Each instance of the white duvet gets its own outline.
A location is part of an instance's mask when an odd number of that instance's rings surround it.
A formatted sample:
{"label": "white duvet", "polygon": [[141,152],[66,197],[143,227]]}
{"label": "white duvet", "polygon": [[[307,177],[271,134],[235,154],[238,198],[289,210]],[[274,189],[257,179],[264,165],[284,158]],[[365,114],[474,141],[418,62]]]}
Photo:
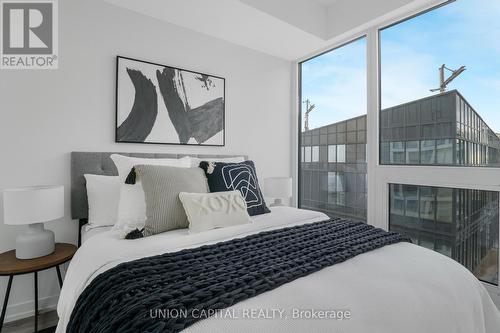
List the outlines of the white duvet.
{"label": "white duvet", "polygon": [[[449,258],[421,247],[407,243],[398,243],[369,252],[294,281],[278,288],[234,305],[218,317],[201,320],[185,330],[185,332],[272,332],[399,333],[445,333],[500,333],[500,314],[482,284],[466,269]],[[72,260],[65,279],[58,305],[59,322],[56,332],[65,332],[72,310],[79,295],[96,276],[122,262],[153,255],[222,241],[288,225],[295,225],[323,220],[327,217],[321,213],[284,207],[273,208],[272,213],[254,217],[252,224],[237,226],[194,234],[190,234],[185,230],[178,230],[136,240],[121,240],[115,231],[108,231],[92,237],[83,244]]]}

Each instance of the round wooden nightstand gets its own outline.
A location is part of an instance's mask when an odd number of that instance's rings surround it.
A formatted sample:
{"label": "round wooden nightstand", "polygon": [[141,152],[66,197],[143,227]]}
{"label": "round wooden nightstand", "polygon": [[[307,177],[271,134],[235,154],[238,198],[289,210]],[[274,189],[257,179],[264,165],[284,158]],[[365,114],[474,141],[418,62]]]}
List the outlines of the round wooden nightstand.
{"label": "round wooden nightstand", "polygon": [[0,332],[3,325],[7,306],[14,275],[18,275],[34,273],[35,305],[35,332],[37,332],[38,324],[38,272],[44,270],[56,267],[57,274],[60,287],[62,287],[62,279],[59,265],[71,260],[77,249],[75,245],[63,243],[55,243],[55,250],[52,254],[34,259],[17,259],[15,255],[15,250],[13,250],[0,254],[0,276],[9,276],[9,278],[3,306],[0,319]]}

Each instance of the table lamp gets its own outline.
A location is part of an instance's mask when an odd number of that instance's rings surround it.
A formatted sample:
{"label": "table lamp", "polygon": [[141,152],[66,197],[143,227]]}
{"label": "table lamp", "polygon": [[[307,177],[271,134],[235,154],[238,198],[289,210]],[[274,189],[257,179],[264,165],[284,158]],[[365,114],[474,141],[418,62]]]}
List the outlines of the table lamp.
{"label": "table lamp", "polygon": [[272,177],[264,179],[264,187],[266,196],[267,196],[276,200],[270,205],[271,207],[276,206],[283,206],[282,199],[286,198],[287,199],[292,196],[292,178],[286,177]]}
{"label": "table lamp", "polygon": [[45,230],[43,223],[64,217],[64,186],[36,186],[3,190],[4,223],[10,225],[18,225],[29,224],[29,229],[16,237],[16,257],[19,259],[29,259],[44,256],[52,253],[55,249],[55,240],[54,233],[49,230]]}

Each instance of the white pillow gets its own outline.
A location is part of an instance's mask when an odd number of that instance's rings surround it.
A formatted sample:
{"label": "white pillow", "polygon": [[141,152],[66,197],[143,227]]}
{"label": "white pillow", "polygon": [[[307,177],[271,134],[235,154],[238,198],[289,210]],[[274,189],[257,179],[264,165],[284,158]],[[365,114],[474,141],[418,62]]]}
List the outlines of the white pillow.
{"label": "white pillow", "polygon": [[145,195],[139,177],[136,180],[136,185],[125,184],[125,181],[130,172],[135,165],[156,165],[180,167],[184,167],[188,168],[191,166],[190,159],[186,157],[180,159],[162,158],[157,159],[145,158],[129,157],[117,154],[112,154],[111,158],[118,170],[120,184],[120,198],[118,208],[118,215],[117,222],[114,229],[133,229],[137,228],[141,229],[144,225],[146,217],[146,208]]}
{"label": "white pillow", "polygon": [[219,158],[214,157],[212,158],[207,158],[189,157],[191,161],[191,167],[198,167],[201,161],[215,162],[228,163],[240,163],[245,161],[245,158],[241,156],[237,156],[239,157]]}
{"label": "white pillow", "polygon": [[105,176],[101,175],[85,174],[88,203],[89,209],[88,216],[90,225],[95,226],[111,226],[116,223],[118,215],[118,207],[120,195],[120,182],[118,176]]}
{"label": "white pillow", "polygon": [[203,193],[189,193],[183,192],[179,193],[179,198],[185,210],[189,223],[189,232],[194,233],[214,229],[250,223],[252,222],[248,213],[246,202],[239,191],[227,191],[223,192]]}

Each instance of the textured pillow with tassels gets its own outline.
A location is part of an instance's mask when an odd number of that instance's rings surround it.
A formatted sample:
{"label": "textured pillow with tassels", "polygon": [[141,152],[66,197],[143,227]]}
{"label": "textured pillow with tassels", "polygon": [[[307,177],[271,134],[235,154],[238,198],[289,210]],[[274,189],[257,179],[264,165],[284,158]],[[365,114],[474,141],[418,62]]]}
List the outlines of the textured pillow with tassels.
{"label": "textured pillow with tassels", "polygon": [[207,181],[201,168],[189,168],[162,166],[145,165],[135,165],[135,171],[144,191],[146,206],[146,218],[143,235],[148,236],[171,230],[182,228],[187,228],[189,224],[186,214],[179,198],[179,193],[185,191],[196,193],[208,193],[208,188]]}
{"label": "textured pillow with tassels", "polygon": [[135,165],[156,165],[176,167],[182,167],[189,168],[191,163],[189,158],[174,159],[168,158],[142,158],[125,156],[118,154],[112,154],[111,157],[118,171],[119,179],[121,185],[119,198],[117,222],[113,228],[122,232],[127,232],[136,228],[143,229],[146,217],[146,205],[144,192],[140,180],[136,176]]}

